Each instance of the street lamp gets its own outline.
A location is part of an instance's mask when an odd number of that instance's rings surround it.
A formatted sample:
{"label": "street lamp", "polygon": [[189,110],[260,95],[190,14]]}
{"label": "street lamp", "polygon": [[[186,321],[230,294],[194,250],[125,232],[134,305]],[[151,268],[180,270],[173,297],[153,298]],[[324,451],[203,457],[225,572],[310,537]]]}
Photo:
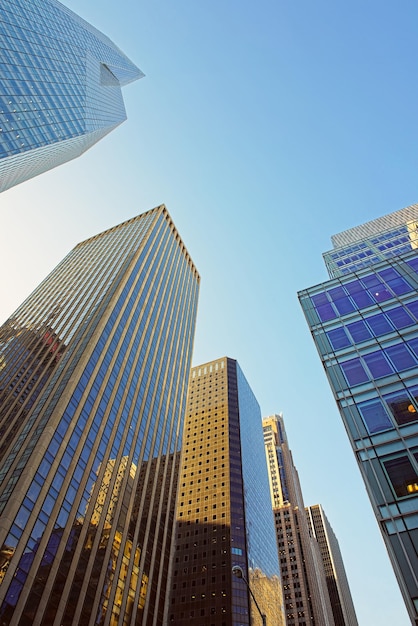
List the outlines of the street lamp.
{"label": "street lamp", "polygon": [[257,602],[248,582],[244,575],[243,569],[238,565],[232,566],[232,574],[238,578],[242,579],[245,583],[250,593],[256,607],[262,619],[262,625],[267,626],[266,616],[261,610]]}

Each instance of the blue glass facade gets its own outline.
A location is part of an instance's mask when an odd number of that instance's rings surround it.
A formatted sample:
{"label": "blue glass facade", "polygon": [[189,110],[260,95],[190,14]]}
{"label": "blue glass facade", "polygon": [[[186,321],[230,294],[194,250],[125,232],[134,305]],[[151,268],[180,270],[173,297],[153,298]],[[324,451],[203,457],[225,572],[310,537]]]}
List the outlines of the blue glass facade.
{"label": "blue glass facade", "polygon": [[28,298],[0,330],[0,428],[1,436],[0,463],[0,621],[21,626],[35,622],[53,624],[162,624],[182,425],[196,314],[199,277],[164,205],[79,244]]}
{"label": "blue glass facade", "polygon": [[126,119],[120,87],[144,75],[109,39],[56,0],[3,0],[0,9],[0,192],[80,155]]}
{"label": "blue glass facade", "polygon": [[[415,205],[337,236],[340,247],[325,255],[332,280],[299,293],[299,298],[340,411],[363,477],[412,621],[418,625],[418,325],[418,254],[416,246],[416,227],[418,216],[418,206]],[[352,257],[360,250],[373,251],[367,258],[375,261],[364,264],[364,258]],[[338,263],[351,256],[350,271]],[[382,255],[374,257],[376,242],[380,242]],[[398,243],[402,232],[404,240]]]}

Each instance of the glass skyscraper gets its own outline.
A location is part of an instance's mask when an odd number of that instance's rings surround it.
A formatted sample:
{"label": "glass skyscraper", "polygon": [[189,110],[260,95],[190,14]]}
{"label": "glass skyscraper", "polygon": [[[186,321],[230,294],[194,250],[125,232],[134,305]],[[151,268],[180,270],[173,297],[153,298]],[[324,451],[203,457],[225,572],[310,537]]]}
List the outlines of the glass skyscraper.
{"label": "glass skyscraper", "polygon": [[61,625],[162,625],[179,461],[179,450],[185,407],[200,278],[165,207],[160,206],[78,244],[0,329],[0,623],[20,626],[36,624]]}
{"label": "glass skyscraper", "polygon": [[[167,623],[177,626],[231,626],[262,625],[262,618],[248,591],[247,582],[261,611],[266,615],[266,623],[272,626],[282,626],[283,622],[278,559],[264,452],[260,407],[237,362],[230,358],[225,357],[192,368],[189,384],[176,512],[176,524],[172,566],[172,579],[171,597],[167,615]],[[232,566],[241,566],[245,580],[232,575]]]}
{"label": "glass skyscraper", "polygon": [[325,370],[359,466],[412,622],[418,624],[418,328],[418,204],[406,208],[344,232],[332,238],[334,249],[324,255],[331,280],[300,292],[299,298]]}
{"label": "glass skyscraper", "polygon": [[76,157],[84,152],[126,119],[125,110],[120,87],[143,76],[141,71],[104,35],[56,0],[2,0],[0,7],[0,192]]}

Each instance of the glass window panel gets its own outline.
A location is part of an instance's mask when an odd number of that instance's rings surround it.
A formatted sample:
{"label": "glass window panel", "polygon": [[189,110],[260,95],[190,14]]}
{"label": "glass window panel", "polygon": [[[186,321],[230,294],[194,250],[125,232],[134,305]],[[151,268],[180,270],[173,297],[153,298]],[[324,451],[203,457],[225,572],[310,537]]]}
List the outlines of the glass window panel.
{"label": "glass window panel", "polygon": [[358,408],[370,434],[372,434],[394,427],[382,403],[379,399],[359,403]]}
{"label": "glass window panel", "polygon": [[418,338],[413,338],[415,339],[409,339],[406,343],[409,347],[414,353],[417,358],[418,358]]}
{"label": "glass window panel", "polygon": [[332,307],[331,304],[323,304],[325,305],[321,305],[316,308],[318,315],[321,321],[328,321],[328,320],[336,318],[337,316]]}
{"label": "glass window panel", "polygon": [[[417,421],[418,415],[415,407],[411,401],[411,398],[406,390],[402,390],[400,391],[385,395],[384,398],[388,405],[398,425],[401,425],[412,422]],[[415,388],[417,392],[418,388]]]}
{"label": "glass window panel", "polygon": [[397,344],[399,345],[392,346],[385,349],[385,352],[389,357],[397,370],[400,371],[414,367],[416,363],[416,359],[412,355],[404,344]]}
{"label": "glass window panel", "polygon": [[413,315],[418,319],[418,301],[414,301],[410,303],[406,305],[406,306]]}
{"label": "glass window panel", "polygon": [[338,311],[342,315],[351,312],[355,310],[355,308],[353,304],[347,296],[345,292],[342,287],[336,287],[338,288],[330,289],[328,292],[333,302]]}
{"label": "glass window panel", "polygon": [[418,272],[418,258],[416,258],[412,259],[405,262],[415,271]]}
{"label": "glass window panel", "polygon": [[366,320],[372,330],[372,331],[375,336],[380,336],[392,332],[393,328],[383,313],[382,313],[369,317]]}
{"label": "glass window panel", "polygon": [[355,358],[340,364],[342,370],[349,385],[355,385],[369,380],[369,377],[364,368],[359,358]]}
{"label": "glass window panel", "polygon": [[414,321],[407,311],[402,307],[397,307],[386,312],[387,317],[388,317],[396,328],[399,329],[409,326],[415,323]]}
{"label": "glass window panel", "polygon": [[345,287],[358,307],[361,308],[369,306],[374,303],[370,296],[361,284],[360,281],[352,281],[354,282],[346,283]]}
{"label": "glass window panel", "polygon": [[383,463],[396,494],[399,497],[410,495],[418,492],[418,476],[413,467],[409,458],[405,455],[397,458],[386,461]]}
{"label": "glass window panel", "polygon": [[326,333],[331,344],[334,349],[338,349],[350,345],[350,341],[348,338],[344,328],[337,328]]}
{"label": "glass window panel", "polygon": [[413,288],[402,278],[400,277],[393,280],[388,280],[387,283],[390,288],[395,294],[400,295],[407,293],[413,290]]}
{"label": "glass window panel", "polygon": [[347,329],[348,329],[355,343],[357,343],[368,339],[372,337],[371,333],[364,321],[360,320],[358,321],[347,325]]}
{"label": "glass window panel", "polygon": [[363,357],[371,373],[373,378],[378,378],[389,374],[393,372],[393,369],[382,351],[376,351]]}

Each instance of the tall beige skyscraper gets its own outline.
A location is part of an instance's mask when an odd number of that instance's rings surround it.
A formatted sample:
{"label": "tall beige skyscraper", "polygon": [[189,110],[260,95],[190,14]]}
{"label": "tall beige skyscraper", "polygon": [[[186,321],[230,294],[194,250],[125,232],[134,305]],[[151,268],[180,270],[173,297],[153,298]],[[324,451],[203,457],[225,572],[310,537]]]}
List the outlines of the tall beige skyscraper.
{"label": "tall beige skyscraper", "polygon": [[287,626],[335,626],[327,588],[324,569],[317,541],[312,536],[309,530],[299,479],[288,444],[282,415],[273,415],[263,419],[264,442],[269,476],[271,500],[274,514],[281,574],[285,614]]}
{"label": "tall beige skyscraper", "polygon": [[336,536],[323,510],[321,505],[317,504],[305,508],[311,533],[318,543],[324,566],[328,590],[335,622],[335,626],[358,626],[358,623],[341,553]]}

